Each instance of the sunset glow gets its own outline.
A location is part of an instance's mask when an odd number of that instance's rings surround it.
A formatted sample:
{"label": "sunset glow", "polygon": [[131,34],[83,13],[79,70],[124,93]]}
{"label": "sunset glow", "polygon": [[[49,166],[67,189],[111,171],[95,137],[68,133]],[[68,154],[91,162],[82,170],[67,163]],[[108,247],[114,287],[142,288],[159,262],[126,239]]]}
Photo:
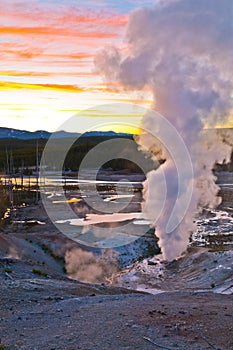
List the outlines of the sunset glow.
{"label": "sunset glow", "polygon": [[[55,130],[68,118],[81,111],[104,103],[123,102],[130,102],[140,104],[149,108],[153,97],[148,93],[138,95],[126,92],[119,92],[119,87],[108,84],[107,88],[102,76],[96,73],[93,61],[97,52],[101,49],[115,45],[121,46],[124,51],[124,40],[129,12],[145,2],[139,0],[136,6],[133,1],[119,2],[118,6],[113,6],[110,1],[103,1],[102,5],[89,0],[84,3],[80,1],[49,1],[35,0],[26,2],[13,0],[8,1],[4,0],[1,2],[0,23],[0,117],[2,127],[7,127],[31,130],[44,129],[51,131]],[[148,4],[154,2],[149,0]],[[139,117],[136,121],[140,123]]]}
{"label": "sunset glow", "polygon": [[[157,4],[152,0],[145,1],[141,0],[135,1],[130,0],[113,2],[109,0],[102,0],[98,2],[92,0],[80,1],[31,0],[26,2],[18,0],[1,0],[0,25],[0,118],[2,128],[6,127],[32,130],[43,129],[51,131],[56,130],[66,119],[83,110],[107,103],[122,102],[135,103],[148,108],[152,105],[153,96],[149,91],[131,92],[123,90],[121,86],[104,81],[103,77],[95,69],[94,60],[98,52],[105,48],[110,48],[115,45],[123,52],[127,49],[127,26],[130,12],[144,5]],[[220,126],[232,127],[232,116],[229,116],[228,123]],[[140,125],[140,119],[136,120]]]}

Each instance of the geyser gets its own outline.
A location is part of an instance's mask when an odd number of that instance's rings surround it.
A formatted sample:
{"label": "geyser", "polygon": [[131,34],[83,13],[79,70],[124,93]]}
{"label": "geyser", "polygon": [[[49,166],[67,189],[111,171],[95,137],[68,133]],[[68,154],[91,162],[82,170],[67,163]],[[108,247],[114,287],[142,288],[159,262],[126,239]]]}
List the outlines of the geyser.
{"label": "geyser", "polygon": [[[156,226],[156,234],[159,238],[159,243],[162,249],[164,259],[172,260],[180,256],[186,249],[191,231],[195,229],[194,218],[196,213],[203,207],[214,207],[219,204],[218,190],[212,170],[214,163],[229,159],[231,150],[216,133],[206,133],[202,131],[205,126],[213,128],[218,124],[228,120],[232,114],[233,82],[232,78],[233,66],[233,27],[232,23],[233,7],[232,0],[177,0],[162,2],[152,7],[136,10],[130,17],[127,31],[128,51],[123,57],[117,48],[103,50],[97,55],[95,63],[100,72],[105,75],[108,80],[115,80],[123,89],[134,90],[142,90],[148,86],[153,93],[154,99],[153,108],[161,114],[175,127],[182,138],[189,152],[193,166],[195,188],[191,199],[189,208],[182,221],[172,232],[168,232],[166,227],[178,195],[182,197],[185,193],[178,193],[177,178],[179,169],[177,169],[166,144],[161,144],[161,155],[166,161],[159,170],[155,170],[149,173],[144,187],[144,196],[145,202],[142,208],[152,224]],[[157,209],[154,203],[155,197],[159,195],[159,178],[162,170],[166,179],[167,191],[166,201],[161,214],[157,221],[156,214]],[[153,128],[159,129],[159,125],[154,123],[152,114],[147,113],[142,120],[142,129],[151,130],[153,135]],[[154,141],[150,134],[145,133],[139,137],[139,145],[152,145]],[[186,178],[186,189],[192,179]]]}

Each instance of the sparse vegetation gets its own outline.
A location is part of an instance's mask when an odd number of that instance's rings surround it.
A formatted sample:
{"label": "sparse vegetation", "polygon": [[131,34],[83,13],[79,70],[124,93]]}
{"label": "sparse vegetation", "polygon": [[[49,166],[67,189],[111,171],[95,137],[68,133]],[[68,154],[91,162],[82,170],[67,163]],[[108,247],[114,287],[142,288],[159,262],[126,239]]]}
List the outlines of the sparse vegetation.
{"label": "sparse vegetation", "polygon": [[41,247],[44,252],[48,254],[50,254],[50,256],[54,259],[58,261],[61,261],[62,263],[66,262],[64,261],[64,257],[60,255],[55,254],[49,247],[43,244],[42,243]]}
{"label": "sparse vegetation", "polygon": [[7,267],[8,268],[6,268],[3,270],[7,273],[12,273],[12,269]]}
{"label": "sparse vegetation", "polygon": [[32,271],[33,273],[44,277],[48,277],[48,274],[45,272],[39,269],[33,268]]}

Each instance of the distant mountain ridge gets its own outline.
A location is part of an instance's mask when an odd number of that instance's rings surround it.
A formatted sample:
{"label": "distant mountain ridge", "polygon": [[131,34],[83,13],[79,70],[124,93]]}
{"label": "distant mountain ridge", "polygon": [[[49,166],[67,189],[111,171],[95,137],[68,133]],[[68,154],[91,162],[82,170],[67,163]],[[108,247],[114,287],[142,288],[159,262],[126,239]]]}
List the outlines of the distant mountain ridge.
{"label": "distant mountain ridge", "polygon": [[117,133],[113,131],[101,132],[103,131],[95,131],[87,132],[82,134],[78,133],[72,133],[64,131],[59,131],[52,133],[42,130],[38,130],[34,132],[32,132],[24,130],[14,129],[12,128],[0,127],[0,139],[17,139],[22,140],[43,139],[48,139],[52,136],[55,138],[71,138],[86,137],[107,136],[117,137],[122,136],[122,137],[131,136],[131,134],[123,133]]}

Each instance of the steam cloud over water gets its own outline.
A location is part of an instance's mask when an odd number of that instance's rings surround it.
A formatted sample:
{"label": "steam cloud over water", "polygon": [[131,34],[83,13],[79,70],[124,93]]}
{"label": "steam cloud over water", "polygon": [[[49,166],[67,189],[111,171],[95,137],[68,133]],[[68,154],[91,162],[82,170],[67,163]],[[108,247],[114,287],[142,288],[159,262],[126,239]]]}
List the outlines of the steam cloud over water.
{"label": "steam cloud over water", "polygon": [[[189,239],[190,233],[195,227],[193,223],[195,214],[203,206],[214,207],[219,204],[218,190],[212,170],[214,163],[229,159],[231,150],[216,133],[208,134],[202,131],[204,125],[213,128],[225,120],[229,120],[233,107],[233,81],[232,77],[233,67],[233,0],[176,0],[174,1],[164,1],[152,7],[138,10],[131,14],[127,31],[128,53],[123,57],[116,48],[100,52],[95,61],[96,65],[100,72],[106,75],[107,80],[119,82],[125,90],[142,90],[149,85],[154,97],[154,103],[153,108],[166,118],[177,130],[184,141],[190,154],[193,166],[194,178],[194,191],[189,208],[180,225],[171,232],[167,232],[166,226],[177,198],[178,191],[177,170],[175,163],[168,151],[165,143],[161,147],[161,157],[167,160],[160,168],[149,173],[144,188],[144,211],[156,229],[164,259],[171,260],[180,256],[186,249]],[[156,221],[156,215],[158,208],[158,198],[160,194],[160,182],[162,171],[166,179],[167,189],[166,202],[161,216]],[[148,113],[143,117],[142,128],[151,130],[151,134],[159,132],[160,125],[153,120],[153,114]],[[139,143],[142,147],[151,148],[156,141],[146,132],[140,136]],[[187,177],[180,196],[185,196],[185,188],[189,188],[192,179]]]}

